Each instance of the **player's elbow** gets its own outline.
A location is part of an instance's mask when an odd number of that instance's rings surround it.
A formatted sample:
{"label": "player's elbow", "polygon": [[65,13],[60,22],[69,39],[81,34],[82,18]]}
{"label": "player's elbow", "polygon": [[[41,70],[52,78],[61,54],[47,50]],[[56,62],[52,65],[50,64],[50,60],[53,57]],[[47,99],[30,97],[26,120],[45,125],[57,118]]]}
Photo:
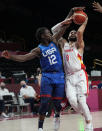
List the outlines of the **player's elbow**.
{"label": "player's elbow", "polygon": [[84,49],[85,45],[82,43],[80,46],[80,48]]}
{"label": "player's elbow", "polygon": [[59,23],[57,24],[51,28],[52,33],[55,34],[58,32],[59,32],[59,31],[61,27],[61,23]]}
{"label": "player's elbow", "polygon": [[81,37],[79,36],[83,35],[83,31],[82,30],[78,30],[77,33],[78,36]]}

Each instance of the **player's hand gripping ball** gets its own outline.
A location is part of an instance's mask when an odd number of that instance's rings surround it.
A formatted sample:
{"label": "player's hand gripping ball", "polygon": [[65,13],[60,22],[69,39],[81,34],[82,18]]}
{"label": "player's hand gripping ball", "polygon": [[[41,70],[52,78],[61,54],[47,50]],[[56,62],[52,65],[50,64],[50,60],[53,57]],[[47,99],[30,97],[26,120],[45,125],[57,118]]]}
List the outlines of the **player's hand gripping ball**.
{"label": "player's hand gripping ball", "polygon": [[80,25],[84,23],[87,17],[87,14],[83,11],[75,11],[73,15],[73,22],[76,24]]}

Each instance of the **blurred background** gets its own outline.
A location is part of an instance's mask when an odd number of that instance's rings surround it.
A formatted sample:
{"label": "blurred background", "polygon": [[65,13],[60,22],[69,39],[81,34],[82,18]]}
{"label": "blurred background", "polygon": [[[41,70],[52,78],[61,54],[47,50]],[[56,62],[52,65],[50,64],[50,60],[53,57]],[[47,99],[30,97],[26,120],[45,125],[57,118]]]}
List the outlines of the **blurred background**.
{"label": "blurred background", "polygon": [[[94,11],[93,10],[92,6],[93,0],[73,0],[69,1],[69,0],[65,1],[65,0],[61,1],[55,0],[57,1],[49,0],[45,0],[43,1],[39,0],[35,2],[34,0],[28,0],[30,1],[24,0],[0,0],[0,52],[1,52],[6,49],[10,51],[15,54],[24,54],[28,52],[32,49],[36,47],[38,44],[36,41],[35,36],[36,29],[39,27],[44,26],[48,27],[49,29],[57,23],[63,20],[67,15],[71,8],[78,6],[85,6],[86,8],[85,12],[86,12],[89,18],[88,24],[85,31],[84,36],[85,45],[84,62],[87,68],[87,71],[90,76],[91,71],[93,70],[97,70],[102,71],[101,64],[95,64],[95,59],[102,60],[102,14]],[[21,63],[12,61],[11,60],[7,60],[3,58],[0,58],[0,69],[1,73],[7,77],[8,77],[12,76],[12,72],[17,71],[21,71],[23,70],[30,76],[36,72],[36,68],[41,66],[38,60],[39,59],[36,59]],[[75,29],[77,30],[79,26],[74,24],[72,24],[71,28],[69,28],[66,32],[64,36],[66,38],[68,34],[68,33],[71,29]],[[96,0],[101,3],[102,5],[102,0]]]}

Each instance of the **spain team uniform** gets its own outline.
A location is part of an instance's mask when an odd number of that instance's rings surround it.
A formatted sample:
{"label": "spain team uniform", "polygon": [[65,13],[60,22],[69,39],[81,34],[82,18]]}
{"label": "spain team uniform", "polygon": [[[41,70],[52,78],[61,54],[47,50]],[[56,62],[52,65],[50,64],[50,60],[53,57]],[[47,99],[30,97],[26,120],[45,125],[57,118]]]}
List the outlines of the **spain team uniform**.
{"label": "spain team uniform", "polygon": [[67,43],[65,43],[63,51],[64,66],[66,77],[66,94],[68,97],[72,97],[73,95],[73,98],[75,94],[84,94],[88,93],[89,89],[88,91],[88,78],[87,74],[85,70],[86,68],[84,64],[83,63],[83,55],[82,55],[79,53],[77,48],[75,47],[77,46],[69,47],[71,46]]}
{"label": "spain team uniform", "polygon": [[53,99],[62,99],[64,96],[65,87],[64,84],[65,83],[64,78],[64,74],[62,60],[59,49],[58,48],[55,43],[51,42],[50,42],[48,46],[41,45],[41,43],[38,47],[40,48],[41,53],[40,62],[42,70],[41,86],[40,93],[41,97],[53,97]]}

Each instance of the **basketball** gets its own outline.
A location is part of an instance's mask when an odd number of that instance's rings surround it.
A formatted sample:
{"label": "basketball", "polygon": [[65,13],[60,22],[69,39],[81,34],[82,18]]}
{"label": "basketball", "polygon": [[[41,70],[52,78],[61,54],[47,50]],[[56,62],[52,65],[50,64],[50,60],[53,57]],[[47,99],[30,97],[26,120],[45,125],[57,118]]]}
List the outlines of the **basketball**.
{"label": "basketball", "polygon": [[75,13],[74,11],[73,18],[73,22],[76,24],[80,25],[84,23],[86,19],[87,15],[85,12],[81,11],[76,11]]}

